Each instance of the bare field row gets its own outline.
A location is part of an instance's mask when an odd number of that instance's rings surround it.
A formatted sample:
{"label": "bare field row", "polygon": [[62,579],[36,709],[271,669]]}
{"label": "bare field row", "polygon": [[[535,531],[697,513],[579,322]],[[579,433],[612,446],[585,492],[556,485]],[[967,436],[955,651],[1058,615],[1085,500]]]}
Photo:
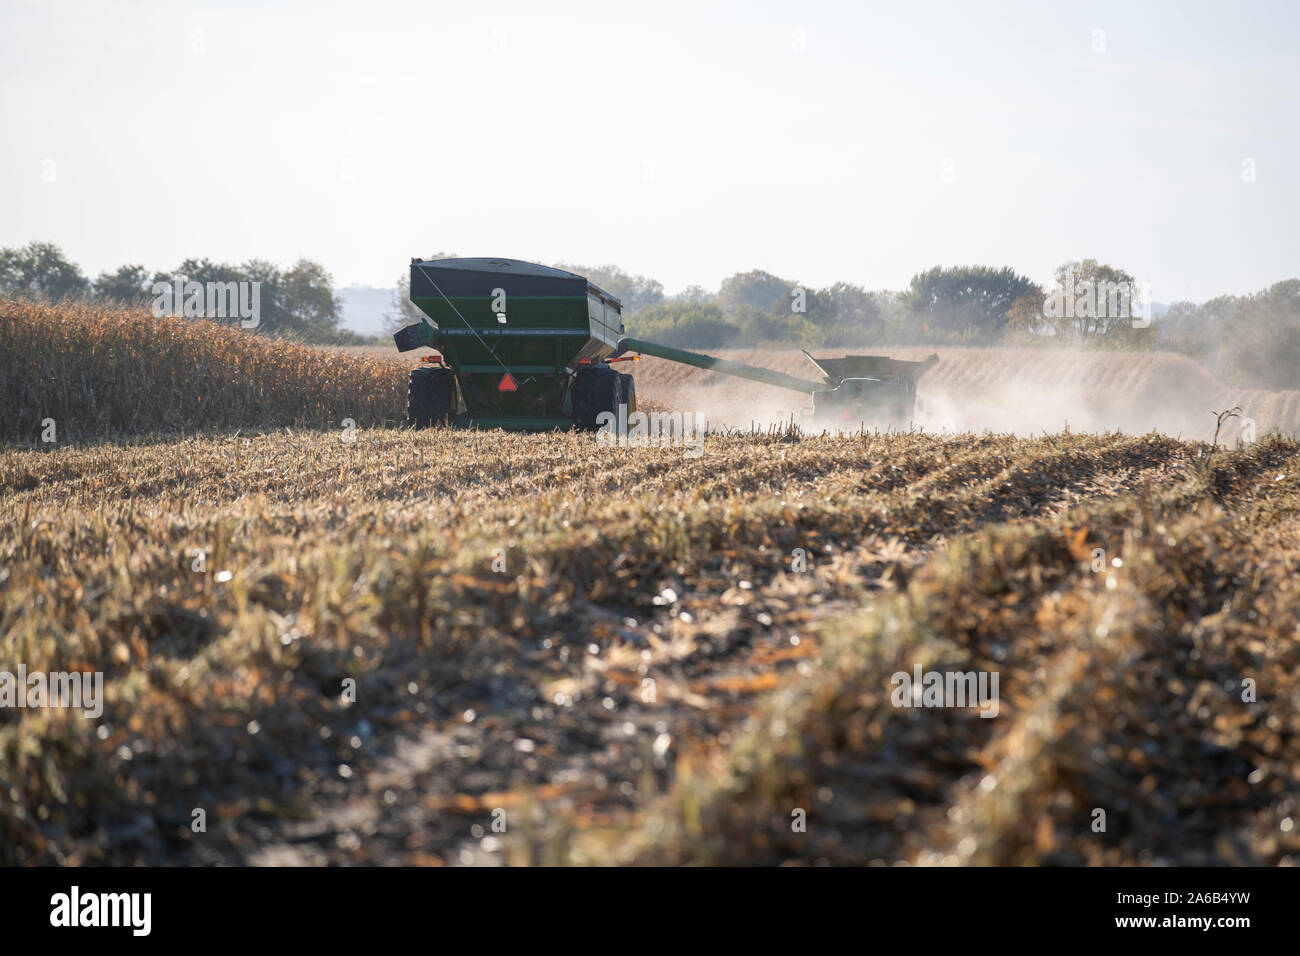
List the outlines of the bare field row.
{"label": "bare field row", "polygon": [[[603,449],[590,436],[365,430],[300,430],[0,452],[0,659],[36,670],[102,670],[108,698],[98,721],[62,710],[0,711],[0,857],[6,862],[817,862],[1289,862],[1300,848],[1291,820],[1300,776],[1295,529],[1300,469],[1294,444],[1270,439],[1230,454],[1155,436],[711,436],[698,460],[671,448]],[[891,707],[889,675],[916,666],[1001,672],[1000,713]],[[1089,829],[1095,807],[1109,811],[1105,833]],[[1107,550],[1107,569],[1094,573],[1094,548]],[[192,831],[194,810],[206,812],[207,832]]]}

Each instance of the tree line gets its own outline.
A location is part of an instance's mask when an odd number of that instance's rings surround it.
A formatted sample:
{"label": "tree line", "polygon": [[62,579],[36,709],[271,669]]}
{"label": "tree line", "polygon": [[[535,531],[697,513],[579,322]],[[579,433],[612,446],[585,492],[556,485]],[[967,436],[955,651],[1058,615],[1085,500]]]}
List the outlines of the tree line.
{"label": "tree line", "polygon": [[592,269],[572,267],[622,299],[628,334],[686,348],[781,347],[877,349],[916,345],[1012,346],[1175,351],[1196,359],[1229,385],[1275,389],[1300,389],[1300,279],[1285,279],[1251,295],[1218,297],[1201,304],[1184,301],[1168,304],[1159,316],[1147,290],[1126,270],[1091,258],[1063,263],[1046,287],[1008,267],[970,266],[936,267],[914,274],[904,291],[872,290],[843,281],[818,289],[759,270],[732,275],[714,293],[695,286],[676,296],[664,296],[658,283],[611,266]]}
{"label": "tree line", "polygon": [[[55,301],[72,300],[126,307],[150,307],[155,300],[155,284],[171,285],[177,280],[201,283],[259,282],[260,315],[257,333],[321,344],[359,344],[370,340],[340,326],[342,302],[335,293],[332,278],[322,265],[302,258],[285,270],[266,260],[253,259],[241,264],[218,263],[207,259],[188,258],[171,271],[151,272],[141,265],[124,265],[90,279],[52,243],[34,242],[19,248],[0,248],[0,296]],[[238,322],[238,316],[223,321]]]}

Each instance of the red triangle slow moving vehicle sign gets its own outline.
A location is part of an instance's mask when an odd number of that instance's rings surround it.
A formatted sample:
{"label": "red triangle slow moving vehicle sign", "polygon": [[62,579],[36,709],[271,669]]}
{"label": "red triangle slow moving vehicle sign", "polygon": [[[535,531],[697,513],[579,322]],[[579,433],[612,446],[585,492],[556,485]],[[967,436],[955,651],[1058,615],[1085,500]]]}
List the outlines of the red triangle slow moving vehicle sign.
{"label": "red triangle slow moving vehicle sign", "polygon": [[498,390],[502,392],[512,392],[517,391],[518,387],[516,382],[510,373],[506,372],[502,377],[498,385]]}

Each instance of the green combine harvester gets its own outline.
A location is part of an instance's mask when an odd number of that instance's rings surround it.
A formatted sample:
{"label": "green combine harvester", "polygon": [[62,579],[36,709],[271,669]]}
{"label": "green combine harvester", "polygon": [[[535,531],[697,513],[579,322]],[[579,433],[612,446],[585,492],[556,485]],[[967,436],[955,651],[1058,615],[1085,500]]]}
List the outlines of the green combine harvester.
{"label": "green combine harvester", "polygon": [[408,419],[415,428],[447,424],[466,427],[542,430],[601,427],[601,414],[637,411],[633,376],[617,371],[614,364],[636,358],[628,352],[652,356],[811,395],[815,423],[835,427],[858,425],[908,427],[914,414],[917,378],[939,361],[936,354],[919,363],[868,355],[818,359],[805,352],[824,379],[817,383],[774,371],[624,336],[620,301],[583,277],[558,269],[512,259],[461,258],[411,261],[410,300],[427,318],[394,333],[399,352],[426,346],[438,352],[410,373]]}

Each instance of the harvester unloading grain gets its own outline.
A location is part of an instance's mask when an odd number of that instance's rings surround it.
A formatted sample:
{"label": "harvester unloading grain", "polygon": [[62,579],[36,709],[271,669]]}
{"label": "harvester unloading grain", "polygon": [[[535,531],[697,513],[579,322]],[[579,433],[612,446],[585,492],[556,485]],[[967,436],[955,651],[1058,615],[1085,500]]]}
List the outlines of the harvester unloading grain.
{"label": "harvester unloading grain", "polygon": [[533,430],[569,428],[597,429],[602,413],[636,412],[633,376],[617,371],[613,365],[648,355],[811,395],[817,424],[907,427],[913,417],[917,378],[939,361],[937,354],[917,363],[876,356],[850,356],[818,359],[805,352],[822,376],[821,382],[625,336],[620,301],[582,276],[558,269],[514,259],[471,259],[411,260],[410,301],[427,317],[393,335],[400,352],[426,346],[439,352],[410,374],[408,421],[417,428],[449,423],[457,426]]}

